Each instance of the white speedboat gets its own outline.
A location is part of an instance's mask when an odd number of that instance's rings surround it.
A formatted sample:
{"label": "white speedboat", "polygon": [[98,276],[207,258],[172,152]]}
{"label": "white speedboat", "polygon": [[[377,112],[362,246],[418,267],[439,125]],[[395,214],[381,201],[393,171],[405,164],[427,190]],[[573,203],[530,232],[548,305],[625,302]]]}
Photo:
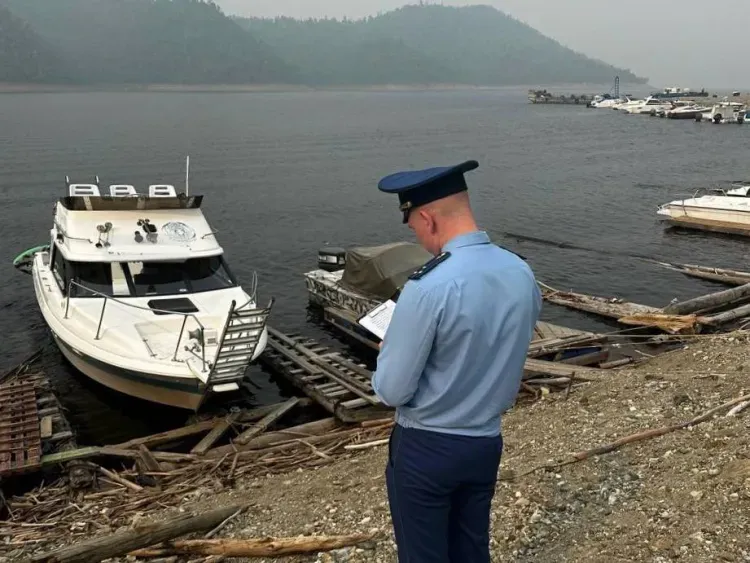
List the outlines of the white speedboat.
{"label": "white speedboat", "polygon": [[637,99],[632,99],[626,96],[623,101],[612,105],[611,109],[620,111],[628,109],[631,107],[641,104],[645,100]]}
{"label": "white speedboat", "polygon": [[750,236],[750,197],[737,197],[742,195],[738,192],[731,195],[707,195],[669,202],[660,206],[657,211],[659,218],[674,225],[701,230],[713,231]]}
{"label": "white speedboat", "polygon": [[694,104],[688,104],[686,105],[676,105],[671,109],[667,110],[665,114],[667,118],[674,119],[696,119],[701,118],[703,113],[710,110],[710,108]]}
{"label": "white speedboat", "polygon": [[650,97],[649,97],[639,103],[632,105],[626,105],[621,107],[620,109],[623,113],[638,114],[655,114],[660,110],[665,110],[671,108],[672,104],[666,100]]}
{"label": "white speedboat", "polygon": [[274,300],[265,308],[256,307],[257,277],[247,293],[229,269],[221,247],[200,208],[203,196],[185,193],[177,194],[173,185],[150,185],[147,194],[138,194],[132,185],[111,185],[105,195],[100,192],[98,177],[95,184],[68,184],[68,194],[56,203],[49,245],[31,249],[16,259],[16,266],[29,268],[40,310],[62,354],[83,374],[116,391],[152,402],[197,411],[210,394],[237,391],[247,368],[263,351],[267,343],[266,323]]}
{"label": "white speedboat", "polygon": [[618,98],[612,98],[599,95],[594,98],[594,100],[590,103],[590,107],[600,109],[611,109],[621,104],[625,103],[628,99]]}

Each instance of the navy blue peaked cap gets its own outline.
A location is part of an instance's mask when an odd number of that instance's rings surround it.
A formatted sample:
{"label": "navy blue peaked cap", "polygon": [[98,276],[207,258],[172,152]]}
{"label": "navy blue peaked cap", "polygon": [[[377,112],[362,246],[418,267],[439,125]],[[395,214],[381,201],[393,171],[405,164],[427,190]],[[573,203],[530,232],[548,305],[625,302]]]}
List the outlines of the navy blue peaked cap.
{"label": "navy blue peaked cap", "polygon": [[415,208],[431,202],[468,189],[464,176],[466,172],[476,169],[479,165],[476,160],[470,160],[454,166],[444,167],[436,167],[422,170],[398,172],[385,177],[379,182],[378,187],[381,191],[388,193],[397,193],[399,197],[400,209],[403,213],[403,223],[407,223],[410,211]]}

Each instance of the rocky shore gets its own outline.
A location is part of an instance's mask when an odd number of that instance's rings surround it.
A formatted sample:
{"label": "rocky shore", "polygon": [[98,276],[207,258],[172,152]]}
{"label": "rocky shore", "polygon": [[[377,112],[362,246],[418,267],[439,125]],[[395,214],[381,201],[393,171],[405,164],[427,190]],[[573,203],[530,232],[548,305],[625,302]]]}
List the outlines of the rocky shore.
{"label": "rocky shore", "polygon": [[[684,349],[664,354],[634,368],[612,370],[608,379],[574,386],[569,392],[552,393],[518,403],[504,418],[505,448],[492,516],[492,561],[578,563],[639,561],[662,562],[750,561],[750,409],[740,410],[746,402],[728,403],[750,393],[750,335],[742,331],[720,336],[695,336]],[[197,512],[248,501],[251,508],[227,523],[219,535],[223,538],[259,538],[380,533],[374,540],[352,547],[297,556],[266,558],[226,558],[233,561],[320,562],[396,562],[384,480],[387,445],[350,449],[321,466],[237,480],[231,488],[199,488],[144,520],[169,519],[186,512]],[[24,556],[57,546],[14,547],[8,535],[0,552],[0,561],[24,561]],[[640,436],[606,454],[590,450],[632,435]],[[704,421],[676,430],[673,425],[694,419],[724,404]],[[223,561],[222,556],[172,558],[160,561]],[[134,513],[130,525],[142,524],[145,516]],[[643,431],[666,427],[664,431],[643,435]]]}

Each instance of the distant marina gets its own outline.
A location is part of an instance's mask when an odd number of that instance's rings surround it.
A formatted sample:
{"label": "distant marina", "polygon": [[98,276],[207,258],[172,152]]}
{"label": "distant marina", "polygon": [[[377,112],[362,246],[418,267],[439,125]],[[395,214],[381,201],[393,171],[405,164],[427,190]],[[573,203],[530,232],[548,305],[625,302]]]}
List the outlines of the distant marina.
{"label": "distant marina", "polygon": [[584,105],[589,108],[598,109],[611,109],[626,114],[634,114],[673,119],[691,119],[698,122],[707,121],[717,124],[730,123],[745,124],[748,107],[748,96],[743,97],[741,92],[736,90],[725,96],[710,93],[704,89],[697,91],[690,88],[668,87],[659,92],[654,92],[642,99],[628,94],[620,95],[620,76],[616,76],[610,92],[597,94],[555,94],[544,89],[527,91],[529,102],[533,104],[574,105]]}

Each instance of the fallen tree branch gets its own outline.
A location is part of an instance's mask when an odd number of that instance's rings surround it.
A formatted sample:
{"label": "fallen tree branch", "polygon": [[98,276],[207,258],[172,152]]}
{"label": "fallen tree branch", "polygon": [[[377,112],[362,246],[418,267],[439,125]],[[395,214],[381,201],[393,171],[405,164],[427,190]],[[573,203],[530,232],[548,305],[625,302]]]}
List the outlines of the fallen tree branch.
{"label": "fallen tree branch", "polygon": [[220,555],[230,557],[278,557],[282,556],[327,551],[358,545],[373,540],[380,535],[380,531],[369,534],[359,534],[340,536],[301,536],[294,538],[229,539],[201,540],[190,540],[167,542],[166,547],[153,549],[142,549],[130,552],[131,556],[144,558],[159,557],[174,555]]}
{"label": "fallen tree branch", "polygon": [[344,450],[357,450],[368,449],[370,448],[388,444],[390,438],[382,439],[370,442],[364,443],[344,445]]}
{"label": "fallen tree branch", "polygon": [[123,532],[79,542],[74,545],[31,557],[27,561],[31,563],[64,563],[97,562],[113,557],[124,555],[133,550],[167,541],[180,536],[213,528],[239,510],[247,505],[241,504],[208,511],[202,514],[181,516],[174,519],[141,525]]}
{"label": "fallen tree branch", "polygon": [[625,445],[653,438],[705,422],[720,412],[746,402],[750,400],[750,393],[727,402],[712,409],[693,419],[668,426],[650,429],[626,436],[608,444],[601,445],[591,449],[572,454],[572,458],[558,463],[547,464],[533,468],[523,473],[516,475],[515,479],[525,476],[544,469],[555,469],[614,451]]}
{"label": "fallen tree branch", "polygon": [[735,416],[747,408],[750,407],[750,401],[745,401],[741,403],[732,408],[732,409],[724,416],[729,417]]}

